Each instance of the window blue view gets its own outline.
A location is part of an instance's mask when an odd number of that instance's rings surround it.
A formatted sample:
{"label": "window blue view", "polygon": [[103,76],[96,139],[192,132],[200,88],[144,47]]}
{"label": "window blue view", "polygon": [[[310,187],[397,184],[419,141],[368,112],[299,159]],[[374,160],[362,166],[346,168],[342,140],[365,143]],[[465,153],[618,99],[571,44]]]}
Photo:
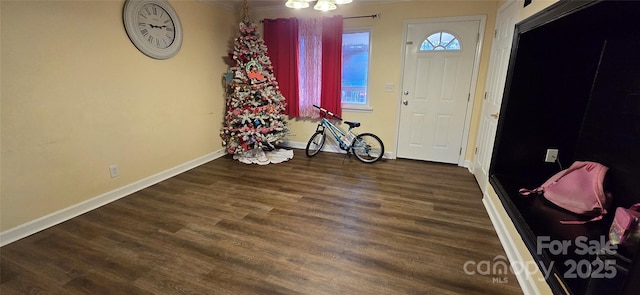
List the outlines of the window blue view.
{"label": "window blue view", "polygon": [[420,51],[434,51],[441,50],[454,51],[461,50],[460,42],[458,40],[455,36],[449,33],[445,32],[438,32],[431,35],[425,40],[423,42],[420,47]]}
{"label": "window blue view", "polygon": [[370,32],[359,32],[355,33],[343,33],[342,52],[342,103],[346,104],[367,105],[367,84],[369,61],[369,48]]}

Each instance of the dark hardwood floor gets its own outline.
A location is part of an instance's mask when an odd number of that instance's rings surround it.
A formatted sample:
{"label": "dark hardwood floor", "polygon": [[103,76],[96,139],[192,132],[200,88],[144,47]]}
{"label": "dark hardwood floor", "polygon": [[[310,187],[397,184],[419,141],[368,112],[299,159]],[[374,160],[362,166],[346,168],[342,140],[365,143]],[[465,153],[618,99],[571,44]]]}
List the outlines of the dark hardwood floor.
{"label": "dark hardwood floor", "polygon": [[[473,177],[466,169],[450,165],[407,160],[386,160],[373,164],[364,164],[337,154],[321,153],[313,158],[307,158],[302,150],[295,150],[295,158],[288,162],[263,166],[242,164],[227,157],[216,160],[0,249],[0,294],[358,294],[522,294],[514,275],[470,275],[465,272],[465,262],[493,261],[499,255],[506,256],[481,201],[481,193]],[[467,264],[467,271],[479,270],[474,264]]]}

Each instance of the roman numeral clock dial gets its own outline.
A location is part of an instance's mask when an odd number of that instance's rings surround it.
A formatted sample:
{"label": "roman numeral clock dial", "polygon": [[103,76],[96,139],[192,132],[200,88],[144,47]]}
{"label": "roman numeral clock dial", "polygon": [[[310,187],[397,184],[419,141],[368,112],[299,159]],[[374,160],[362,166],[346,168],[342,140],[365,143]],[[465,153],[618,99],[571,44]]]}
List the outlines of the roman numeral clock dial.
{"label": "roman numeral clock dial", "polygon": [[162,49],[169,47],[173,42],[175,38],[175,27],[173,22],[168,13],[161,7],[155,4],[151,3],[145,5],[137,16],[140,33],[144,36],[146,41],[152,46]]}
{"label": "roman numeral clock dial", "polygon": [[123,13],[124,26],[129,38],[132,42],[141,52],[150,57],[158,59],[166,59],[172,57],[179,51],[182,40],[182,32],[180,22],[176,13],[172,6],[167,1],[161,0],[126,0]]}

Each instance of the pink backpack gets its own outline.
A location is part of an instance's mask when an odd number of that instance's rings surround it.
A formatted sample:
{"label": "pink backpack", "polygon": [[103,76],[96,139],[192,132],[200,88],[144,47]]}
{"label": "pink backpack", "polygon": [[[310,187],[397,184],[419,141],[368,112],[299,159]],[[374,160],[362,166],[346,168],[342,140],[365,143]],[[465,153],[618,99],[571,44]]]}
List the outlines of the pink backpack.
{"label": "pink backpack", "polygon": [[550,178],[539,187],[532,190],[524,189],[519,190],[520,194],[526,196],[534,193],[539,194],[543,194],[546,199],[558,206],[574,213],[587,216],[592,216],[593,219],[586,221],[559,221],[563,224],[583,224],[587,222],[601,220],[607,212],[606,208],[611,199],[610,195],[604,192],[603,186],[605,175],[609,168],[597,162],[580,161],[576,161],[568,168],[559,172]]}

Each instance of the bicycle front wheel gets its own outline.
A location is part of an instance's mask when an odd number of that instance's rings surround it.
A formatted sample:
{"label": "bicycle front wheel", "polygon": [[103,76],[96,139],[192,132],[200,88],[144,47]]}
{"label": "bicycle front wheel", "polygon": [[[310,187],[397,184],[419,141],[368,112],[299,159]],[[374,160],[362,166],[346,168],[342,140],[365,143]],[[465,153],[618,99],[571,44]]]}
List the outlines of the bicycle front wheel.
{"label": "bicycle front wheel", "polygon": [[364,133],[357,136],[354,140],[351,147],[354,154],[359,161],[366,163],[371,163],[375,162],[379,160],[383,157],[384,153],[384,147],[383,143],[378,136],[370,133]]}
{"label": "bicycle front wheel", "polygon": [[308,157],[312,157],[316,155],[322,148],[325,142],[326,137],[323,131],[317,131],[310,139],[306,147],[306,154]]}

